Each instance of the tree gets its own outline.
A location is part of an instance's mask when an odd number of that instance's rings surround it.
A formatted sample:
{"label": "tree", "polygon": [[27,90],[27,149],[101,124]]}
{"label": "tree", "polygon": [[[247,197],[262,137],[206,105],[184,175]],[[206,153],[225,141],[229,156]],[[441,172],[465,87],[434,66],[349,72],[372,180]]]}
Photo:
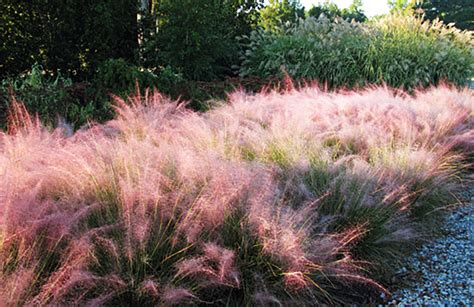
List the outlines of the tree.
{"label": "tree", "polygon": [[0,77],[17,74],[28,69],[36,62],[42,65],[45,69],[53,71],[60,70],[78,79],[87,78],[102,61],[108,58],[122,58],[134,62],[137,42],[136,14],[137,4],[136,0],[104,0],[100,1],[86,0],[81,1],[67,0],[0,0],[0,61],[1,65]]}
{"label": "tree", "polygon": [[352,4],[350,5],[349,10],[354,11],[361,9],[363,2],[362,4],[362,0],[353,0]]}
{"label": "tree", "polygon": [[420,1],[418,0],[387,0],[388,4],[391,10],[389,11],[394,12],[396,12],[408,14],[413,14],[416,4]]}
{"label": "tree", "polygon": [[327,1],[323,4],[318,6],[314,6],[308,11],[308,15],[313,17],[318,18],[322,15],[324,15],[331,20],[333,20],[338,17],[341,17],[342,13],[338,6],[330,1]]}
{"label": "tree", "polygon": [[362,0],[354,0],[350,7],[346,9],[346,8],[341,10],[337,5],[327,0],[324,4],[317,6],[313,6],[308,12],[308,16],[313,16],[311,17],[319,18],[319,16],[324,15],[331,20],[333,20],[337,18],[341,18],[347,20],[354,20],[358,22],[363,22],[367,20],[366,16],[362,10]]}
{"label": "tree", "polygon": [[151,68],[156,68],[160,66],[168,66],[182,73],[187,79],[200,80],[212,80],[232,73],[231,66],[238,63],[238,45],[235,37],[249,33],[256,25],[258,18],[258,11],[264,0],[157,0],[151,11],[152,16],[145,30],[142,57],[144,66]]}
{"label": "tree", "polygon": [[[45,37],[43,30],[43,23],[41,20],[41,15],[36,13],[37,7],[33,1],[1,0],[0,5],[0,77],[3,78],[10,74],[15,75],[29,68],[36,61],[41,61],[44,57],[42,53],[38,52],[45,45],[42,41]],[[37,27],[31,27],[34,23]]]}
{"label": "tree", "polygon": [[474,30],[474,2],[471,0],[426,0],[416,6],[423,11],[425,18],[432,20],[438,18],[442,20],[446,23],[454,23],[458,29]]}
{"label": "tree", "polygon": [[286,22],[294,23],[300,18],[304,18],[304,8],[298,0],[270,0],[268,5],[261,9],[260,14],[260,20],[259,25],[265,29],[270,30],[274,30],[278,28],[283,24],[288,23]]}
{"label": "tree", "polygon": [[234,0],[230,2],[232,6],[232,10],[235,14],[235,25],[237,30],[237,34],[240,35],[248,34],[257,27],[260,17],[260,11],[264,4],[264,0]]}
{"label": "tree", "polygon": [[362,0],[353,0],[352,4],[350,5],[348,9],[343,9],[341,14],[343,19],[350,20],[354,20],[358,22],[363,22],[367,20],[367,16],[364,13],[362,9]]}

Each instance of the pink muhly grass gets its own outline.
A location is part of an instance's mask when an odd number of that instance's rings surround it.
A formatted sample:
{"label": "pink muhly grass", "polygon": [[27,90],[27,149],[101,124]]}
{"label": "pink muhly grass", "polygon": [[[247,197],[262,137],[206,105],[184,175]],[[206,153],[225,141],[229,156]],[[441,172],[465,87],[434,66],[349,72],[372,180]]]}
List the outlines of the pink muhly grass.
{"label": "pink muhly grass", "polygon": [[[282,274],[284,283],[288,290],[297,292],[303,289],[315,289],[327,298],[327,292],[322,288],[324,283],[328,281],[329,276],[335,272],[353,272],[354,276],[358,276],[358,268],[350,257],[338,261],[338,256],[350,250],[348,245],[359,238],[361,234],[360,229],[354,230],[351,234],[347,234],[343,237],[337,234],[331,234],[322,228],[316,237],[313,233],[316,227],[314,223],[318,220],[314,213],[316,207],[327,196],[323,196],[312,204],[297,210],[292,210],[279,205],[260,204],[253,207],[249,216],[262,245],[263,252],[269,254],[282,265]],[[320,286],[319,281],[312,280],[319,275],[324,281]]]}
{"label": "pink muhly grass", "polygon": [[[283,93],[269,92],[253,95],[238,92],[229,96],[230,103],[203,114],[192,113],[158,93],[137,94],[126,101],[116,98],[117,118],[103,125],[97,124],[68,136],[59,129],[48,131],[17,101],[10,112],[10,133],[0,133],[0,287],[0,304],[102,304],[124,298],[123,293],[133,293],[138,297],[167,305],[214,300],[222,293],[245,293],[242,302],[286,302],[285,292],[330,303],[334,283],[367,285],[384,292],[383,287],[363,273],[384,260],[372,256],[398,244],[407,244],[419,237],[416,215],[434,211],[443,206],[443,194],[454,193],[464,154],[471,154],[474,127],[472,92],[443,86],[416,93],[412,96],[381,87],[329,93],[314,87],[295,89],[289,84]],[[249,290],[241,285],[251,285],[262,275],[262,283]],[[225,230],[230,227],[238,238],[228,238]],[[241,255],[246,241],[252,253]],[[249,273],[248,263],[259,265],[254,272]],[[368,254],[361,257],[361,249]]]}
{"label": "pink muhly grass", "polygon": [[304,289],[304,288],[308,287],[309,281],[307,281],[311,278],[306,277],[304,273],[302,272],[296,271],[298,272],[288,272],[284,273],[284,278],[285,286],[291,289],[298,290]]}
{"label": "pink muhly grass", "polygon": [[56,301],[61,301],[63,295],[67,295],[69,291],[79,284],[86,289],[94,287],[100,278],[87,270],[87,266],[90,262],[92,246],[88,240],[82,240],[74,240],[74,245],[64,252],[61,263],[64,264],[52,274],[42,286],[39,294],[35,297],[35,301],[43,304],[51,300]]}
{"label": "pink muhly grass", "polygon": [[255,303],[262,306],[268,304],[276,304],[279,306],[283,306],[281,302],[278,299],[278,298],[271,294],[267,292],[256,292],[253,298]]}
{"label": "pink muhly grass", "polygon": [[184,303],[188,301],[194,301],[196,298],[196,296],[192,294],[192,292],[184,288],[165,287],[164,291],[162,295],[161,300],[165,305],[175,305]]}
{"label": "pink muhly grass", "polygon": [[28,298],[29,292],[33,283],[35,279],[35,272],[34,268],[26,268],[18,267],[12,275],[7,278],[0,278],[0,306],[13,306],[20,305]]}
{"label": "pink muhly grass", "polygon": [[[183,215],[183,219],[179,226],[179,230],[184,232],[188,241],[193,242],[199,239],[199,235],[202,230],[211,231],[218,228],[224,221],[224,217],[235,210],[244,207],[246,203],[255,197],[259,197],[260,192],[257,190],[264,187],[269,183],[265,181],[266,177],[261,175],[256,170],[252,171],[235,163],[222,163],[217,160],[208,165],[207,169],[200,172],[201,176],[209,176],[198,191],[188,210]],[[193,180],[195,185],[197,180]],[[255,185],[258,181],[259,186]]]}
{"label": "pink muhly grass", "polygon": [[136,95],[132,96],[126,101],[117,96],[113,98],[116,104],[115,110],[117,115],[116,119],[108,123],[108,127],[118,129],[123,135],[131,135],[136,138],[154,138],[160,135],[166,136],[167,129],[172,127],[174,121],[178,118],[187,113],[184,108],[184,104],[170,100],[166,97],[155,91],[151,92],[147,89],[143,96],[138,89]]}
{"label": "pink muhly grass", "polygon": [[[284,263],[290,269],[296,270],[303,269],[308,262],[307,255],[302,247],[304,242],[307,238],[305,231],[301,229],[301,230],[292,229],[287,220],[293,218],[286,214],[281,212],[279,218],[278,216],[273,216],[274,211],[271,210],[267,211],[263,209],[259,209],[259,211],[252,211],[251,222],[257,226],[257,232],[262,244],[263,251],[275,257]],[[297,225],[292,226],[297,228]]]}
{"label": "pink muhly grass", "polygon": [[141,290],[147,294],[155,298],[159,298],[160,294],[160,285],[155,281],[151,279],[149,279],[142,282],[141,286]]}
{"label": "pink muhly grass", "polygon": [[240,284],[239,275],[234,263],[235,256],[233,251],[221,247],[213,243],[205,243],[203,247],[203,252],[202,256],[184,260],[177,265],[178,272],[177,273],[178,276],[191,276],[195,278],[201,279],[205,282],[210,283],[214,283],[220,285],[224,285],[238,288]]}
{"label": "pink muhly grass", "polygon": [[31,131],[36,129],[40,126],[40,122],[38,118],[35,118],[30,115],[25,106],[25,105],[17,101],[13,94],[11,97],[13,97],[10,107],[9,107],[7,119],[8,123],[8,133],[12,135],[21,132],[26,132]]}

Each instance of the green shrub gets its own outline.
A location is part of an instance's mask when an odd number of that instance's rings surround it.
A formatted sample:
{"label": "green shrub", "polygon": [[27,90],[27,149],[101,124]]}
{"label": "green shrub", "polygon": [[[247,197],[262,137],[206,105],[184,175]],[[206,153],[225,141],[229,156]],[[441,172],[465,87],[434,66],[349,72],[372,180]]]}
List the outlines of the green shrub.
{"label": "green shrub", "polygon": [[157,83],[158,77],[152,72],[145,70],[141,71],[135,66],[122,59],[109,59],[101,63],[93,79],[93,85],[98,88],[106,89],[114,92],[115,95],[128,94],[135,86],[135,82],[136,82],[145,87],[152,87]]}
{"label": "green shrub", "polygon": [[277,31],[256,30],[248,37],[243,37],[243,61],[240,70],[240,76],[255,76],[266,77],[274,75],[282,77],[285,72],[295,79],[318,80],[332,87],[364,85],[366,82],[378,84],[384,82],[393,87],[403,87],[410,90],[416,87],[437,84],[441,81],[446,81],[461,85],[465,84],[467,78],[471,76],[474,63],[471,33],[462,31],[438,21],[431,23],[412,16],[394,14],[368,24],[349,22],[340,19],[333,22],[324,17],[316,19],[310,17],[288,28]]}
{"label": "green shrub", "polygon": [[116,95],[125,97],[136,91],[137,84],[141,89],[150,88],[156,88],[161,92],[173,96],[177,96],[177,87],[183,80],[182,76],[176,73],[169,67],[161,68],[155,72],[148,70],[142,69],[122,59],[108,59],[100,64],[91,82],[85,92],[85,100],[96,102],[96,111],[95,118],[101,121],[112,118],[113,112],[110,103],[111,95]]}
{"label": "green shrub", "polygon": [[417,10],[421,9],[424,16],[424,18],[432,20],[439,18],[446,23],[455,23],[455,26],[460,29],[474,30],[474,2],[470,0],[426,0],[422,1],[417,1],[416,6]]}
{"label": "green shrub", "polygon": [[[275,86],[277,79],[245,78],[230,78],[220,81],[207,82],[186,80],[181,74],[177,73],[170,67],[161,67],[154,70],[142,69],[122,59],[108,59],[100,64],[90,82],[75,82],[59,73],[51,74],[38,65],[32,67],[29,73],[14,78],[2,80],[0,91],[0,130],[6,127],[8,108],[14,96],[18,101],[24,102],[28,110],[33,114],[37,113],[45,124],[53,126],[57,123],[58,115],[77,128],[83,125],[90,120],[101,122],[113,118],[113,110],[111,106],[111,95],[125,97],[135,92],[137,85],[143,90],[147,88],[160,90],[159,92],[171,97],[189,102],[188,106],[193,109],[201,111],[208,110],[211,105],[210,101],[218,99],[225,99],[228,93],[242,87],[250,91],[258,91],[270,84]],[[14,95],[11,96],[10,87]]]}
{"label": "green shrub", "polygon": [[74,87],[73,82],[68,78],[63,77],[60,73],[53,75],[45,71],[38,65],[33,65],[31,71],[14,79],[7,79],[3,80],[0,86],[0,127],[5,127],[8,108],[13,98],[23,102],[30,112],[39,116],[45,124],[50,125],[56,124],[58,120],[58,116],[77,127],[78,127],[93,117],[95,106],[89,103],[84,103],[72,94]]}
{"label": "green shrub", "polygon": [[8,107],[13,99],[23,102],[28,110],[34,114],[38,114],[44,123],[50,126],[57,124],[58,115],[77,129],[89,120],[102,121],[112,118],[113,114],[110,102],[112,94],[124,97],[134,92],[137,84],[142,88],[157,88],[164,93],[176,96],[176,84],[182,81],[181,76],[175,73],[169,68],[163,68],[156,74],[147,70],[142,70],[122,59],[109,59],[100,64],[91,82],[75,83],[58,72],[54,73],[47,72],[39,65],[33,65],[29,72],[14,79],[12,78],[3,80],[0,87],[0,128],[5,128],[7,119]]}

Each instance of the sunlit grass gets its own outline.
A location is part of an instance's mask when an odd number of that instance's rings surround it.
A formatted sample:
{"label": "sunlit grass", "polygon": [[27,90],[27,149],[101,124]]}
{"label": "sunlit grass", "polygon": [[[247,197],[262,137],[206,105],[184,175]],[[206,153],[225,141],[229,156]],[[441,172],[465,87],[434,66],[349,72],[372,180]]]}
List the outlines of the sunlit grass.
{"label": "sunlit grass", "polygon": [[452,202],[463,171],[466,156],[472,155],[473,99],[471,91],[440,87],[410,96],[384,88],[372,88],[357,92],[326,93],[313,86],[299,90],[251,95],[236,93],[230,96],[230,103],[203,114],[193,113],[157,94],[136,95],[127,102],[117,99],[117,118],[103,125],[94,125],[68,136],[60,130],[48,131],[18,105],[12,109],[9,133],[0,133],[0,305],[130,304],[135,305],[197,303],[233,304],[238,305],[344,303],[360,285],[376,291],[385,291],[377,281],[392,270],[404,251],[427,237],[439,211]]}

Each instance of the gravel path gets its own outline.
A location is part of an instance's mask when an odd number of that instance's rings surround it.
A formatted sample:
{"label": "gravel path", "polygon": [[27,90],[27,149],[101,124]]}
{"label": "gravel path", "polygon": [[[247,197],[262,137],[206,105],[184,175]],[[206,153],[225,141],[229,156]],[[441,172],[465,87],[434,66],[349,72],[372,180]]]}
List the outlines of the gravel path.
{"label": "gravel path", "polygon": [[411,287],[395,291],[387,304],[393,305],[464,306],[474,306],[474,300],[474,211],[474,187],[471,187],[466,196],[471,201],[468,205],[460,207],[448,215],[442,230],[446,235],[422,247],[407,261],[407,265],[398,272],[398,279],[406,281],[416,281]]}

